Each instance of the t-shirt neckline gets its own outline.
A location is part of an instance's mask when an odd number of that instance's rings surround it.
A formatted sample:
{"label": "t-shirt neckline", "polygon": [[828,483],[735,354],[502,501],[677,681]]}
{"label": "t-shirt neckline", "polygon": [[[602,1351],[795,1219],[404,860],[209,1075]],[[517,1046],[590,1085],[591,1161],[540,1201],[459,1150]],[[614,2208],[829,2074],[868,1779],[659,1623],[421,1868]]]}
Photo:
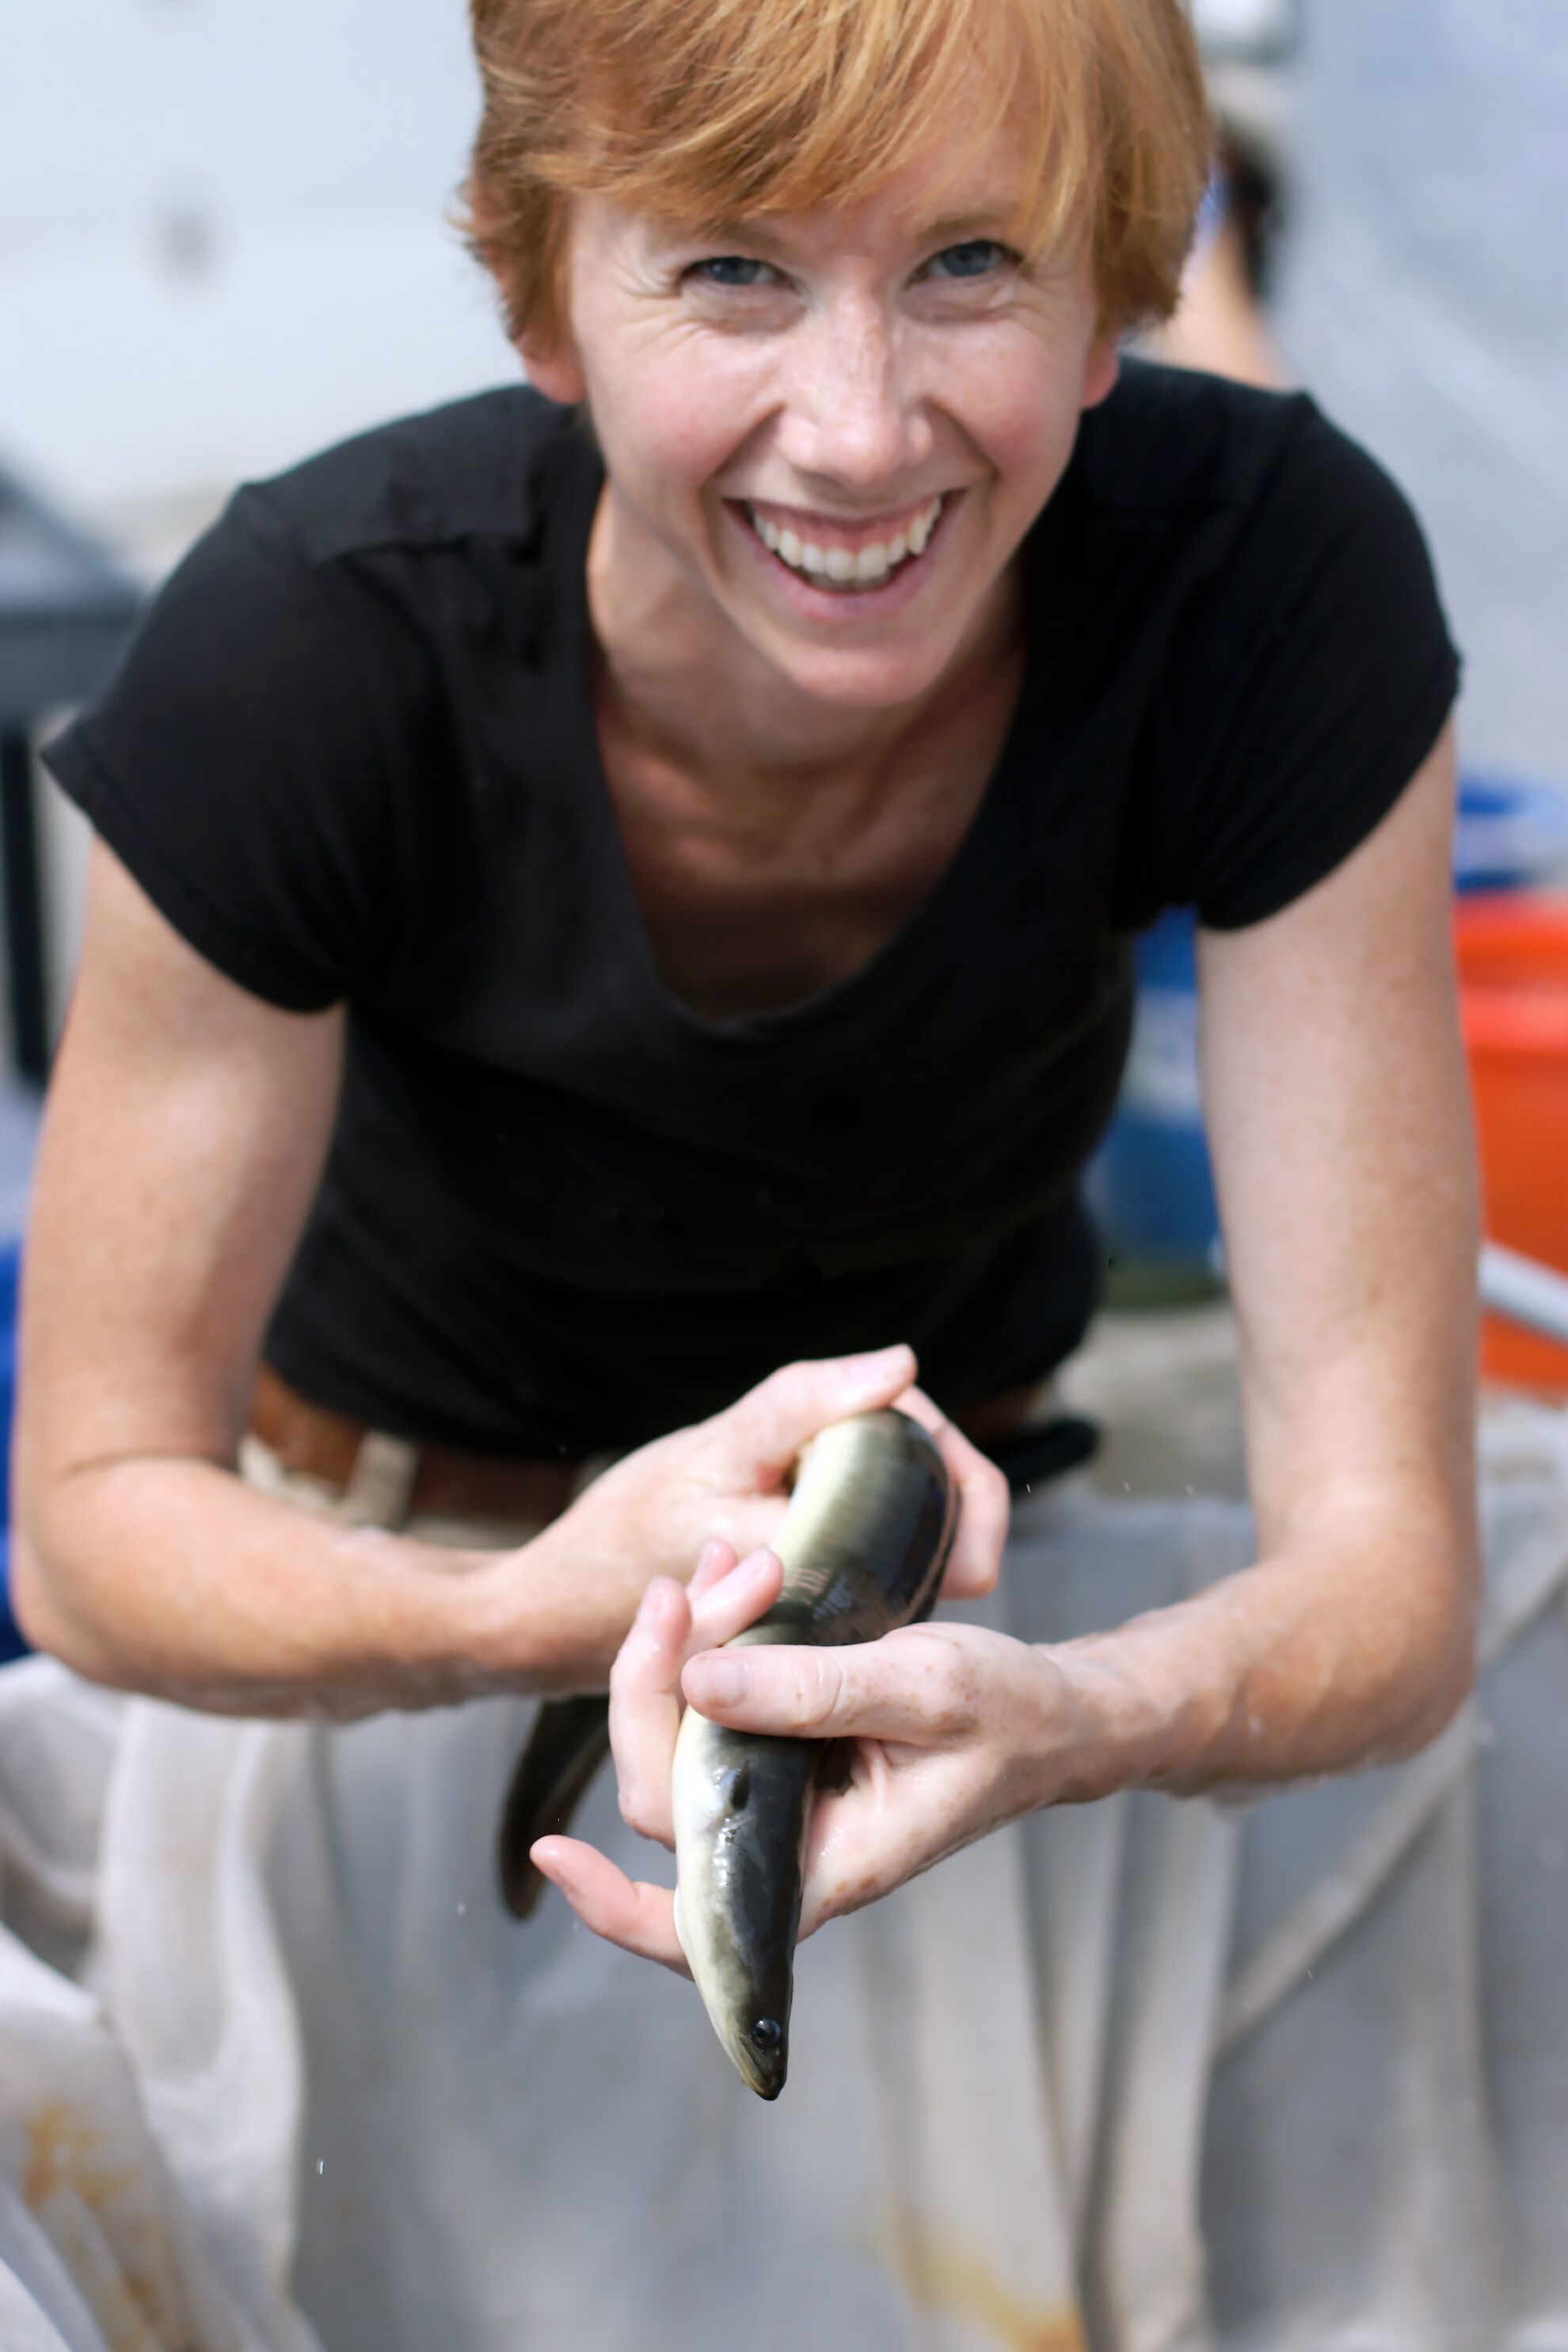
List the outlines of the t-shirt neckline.
{"label": "t-shirt neckline", "polygon": [[1028,767],[1024,747],[1038,732],[1042,687],[1036,652],[1039,584],[1030,541],[1024,542],[1026,655],[1019,695],[1003,745],[972,818],[951,857],[923,898],[872,954],[844,977],[783,1007],[716,1020],[699,1013],[669,987],[658,968],[634,883],[597,736],[594,707],[591,620],[586,570],[590,535],[605,478],[601,457],[586,434],[566,437],[556,518],[558,561],[550,569],[561,584],[561,634],[547,669],[554,707],[552,738],[562,749],[576,746],[584,803],[603,848],[597,864],[615,897],[617,929],[628,950],[615,964],[635,1009],[689,1039],[723,1044],[806,1034],[820,1024],[836,1024],[868,1002],[896,990],[898,977],[912,961],[925,967],[931,938],[969,894],[978,875],[999,864],[992,849]]}

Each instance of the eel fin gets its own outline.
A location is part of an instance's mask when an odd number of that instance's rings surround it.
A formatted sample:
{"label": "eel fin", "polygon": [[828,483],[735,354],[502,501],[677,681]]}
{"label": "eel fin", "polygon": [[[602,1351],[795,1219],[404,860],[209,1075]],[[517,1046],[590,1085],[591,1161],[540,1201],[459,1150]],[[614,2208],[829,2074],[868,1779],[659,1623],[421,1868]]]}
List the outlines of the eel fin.
{"label": "eel fin", "polygon": [[546,1883],[530,1859],[530,1846],[540,1836],[565,1832],[584,1794],[609,1752],[608,1698],[602,1694],[543,1702],[511,1779],[498,1833],[497,1859],[500,1893],[508,1909],[519,1919],[527,1919],[535,1908]]}

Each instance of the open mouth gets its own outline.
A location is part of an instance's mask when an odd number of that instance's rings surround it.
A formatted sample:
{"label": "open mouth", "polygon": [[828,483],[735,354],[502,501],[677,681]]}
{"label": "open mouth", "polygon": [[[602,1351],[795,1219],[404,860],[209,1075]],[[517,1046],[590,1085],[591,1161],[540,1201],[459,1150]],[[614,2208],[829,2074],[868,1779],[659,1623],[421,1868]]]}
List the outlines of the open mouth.
{"label": "open mouth", "polygon": [[868,599],[921,569],[955,494],[935,496],[892,533],[849,547],[825,531],[814,539],[805,520],[797,526],[783,526],[748,502],[734,501],[734,511],[743,519],[753,537],[779,566],[809,589],[844,599]]}

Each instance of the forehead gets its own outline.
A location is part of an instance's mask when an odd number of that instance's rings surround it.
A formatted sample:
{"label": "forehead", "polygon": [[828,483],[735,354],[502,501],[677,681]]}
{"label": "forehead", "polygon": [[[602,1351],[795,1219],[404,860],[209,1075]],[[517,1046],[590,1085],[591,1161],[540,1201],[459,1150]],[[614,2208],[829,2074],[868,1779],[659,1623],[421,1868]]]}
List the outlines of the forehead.
{"label": "forehead", "polygon": [[637,209],[589,198],[578,216],[594,216],[602,233],[657,251],[690,243],[733,245],[763,257],[889,249],[907,245],[930,247],[1019,232],[1037,193],[1024,136],[1009,123],[985,142],[978,141],[959,123],[945,140],[928,143],[921,154],[902,164],[875,187],[846,196],[829,194],[810,208],[773,204],[716,213],[692,204]]}

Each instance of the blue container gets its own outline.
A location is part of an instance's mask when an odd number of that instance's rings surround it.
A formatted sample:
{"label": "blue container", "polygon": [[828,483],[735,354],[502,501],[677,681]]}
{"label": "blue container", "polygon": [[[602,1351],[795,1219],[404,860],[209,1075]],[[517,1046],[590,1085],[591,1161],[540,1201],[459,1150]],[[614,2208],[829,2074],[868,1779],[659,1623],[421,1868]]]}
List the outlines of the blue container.
{"label": "blue container", "polygon": [[1219,1218],[1203,1123],[1198,1074],[1195,919],[1191,909],[1173,909],[1136,941],[1138,992],[1132,1040],[1117,1111],[1108,1137],[1086,1173],[1086,1198],[1113,1255],[1207,1275],[1215,1265]]}
{"label": "blue container", "polygon": [[[1211,1274],[1220,1265],[1218,1213],[1202,1118],[1197,1056],[1197,993],[1194,917],[1189,908],[1167,912],[1137,943],[1138,996],[1133,1038],[1116,1116],[1104,1145],[1086,1172],[1086,1196],[1113,1256],[1161,1268]],[[1455,852],[1455,884],[1460,892],[1515,890],[1568,878],[1568,792],[1537,781],[1469,770],[1461,777]]]}
{"label": "blue container", "polygon": [[1482,771],[1467,771],[1461,779],[1455,850],[1455,886],[1461,893],[1502,891],[1549,885],[1568,876],[1568,791],[1543,782]]}

